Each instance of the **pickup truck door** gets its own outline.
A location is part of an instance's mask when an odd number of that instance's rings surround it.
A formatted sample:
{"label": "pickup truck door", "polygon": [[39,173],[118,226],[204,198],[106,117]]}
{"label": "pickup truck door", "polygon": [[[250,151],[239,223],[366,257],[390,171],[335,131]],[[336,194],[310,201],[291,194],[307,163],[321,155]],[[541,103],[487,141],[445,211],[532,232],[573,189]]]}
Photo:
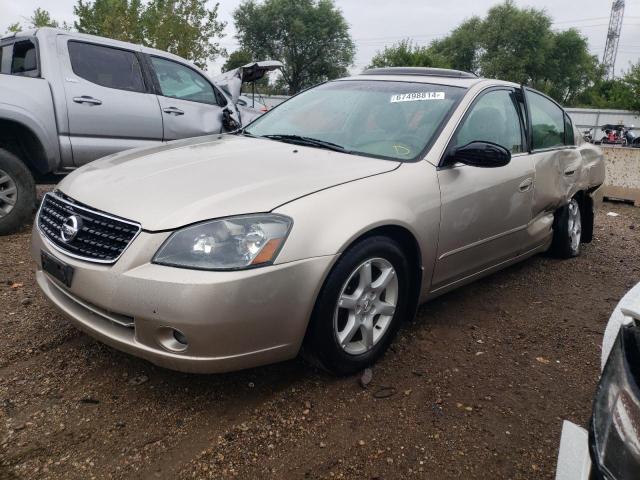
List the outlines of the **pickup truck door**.
{"label": "pickup truck door", "polygon": [[510,164],[495,168],[480,168],[456,163],[442,166],[438,170],[442,206],[437,258],[432,284],[433,292],[465,279],[517,256],[521,253],[525,242],[527,226],[531,218],[534,176],[532,158],[526,150],[525,131],[515,88],[499,87],[481,93],[468,110],[457,129],[447,150],[468,144],[473,141],[487,141],[499,144],[512,152]]}
{"label": "pickup truck door", "polygon": [[149,80],[145,78],[142,68],[141,53],[105,44],[90,43],[60,36],[61,50],[69,54],[60,56],[69,122],[69,134],[75,165],[81,165],[112,153],[136,147],[156,145],[162,141],[162,119],[160,109]]}
{"label": "pickup truck door", "polygon": [[164,133],[162,138],[166,141],[222,132],[223,105],[226,101],[224,97],[206,77],[188,65],[162,57],[151,55],[149,61],[156,85],[157,97],[162,113]]}

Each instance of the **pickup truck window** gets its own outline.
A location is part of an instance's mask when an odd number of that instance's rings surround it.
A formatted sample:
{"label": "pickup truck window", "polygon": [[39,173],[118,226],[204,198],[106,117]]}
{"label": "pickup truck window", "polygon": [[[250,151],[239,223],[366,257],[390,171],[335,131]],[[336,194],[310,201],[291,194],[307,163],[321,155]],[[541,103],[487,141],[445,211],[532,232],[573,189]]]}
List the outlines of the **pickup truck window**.
{"label": "pickup truck window", "polygon": [[13,74],[29,76],[36,76],[38,72],[36,46],[30,41],[22,41],[14,44],[13,49],[13,56],[11,64],[11,73]]}
{"label": "pickup truck window", "polygon": [[163,96],[184,100],[216,105],[217,103],[213,87],[204,77],[195,71],[187,67],[176,62],[153,56],[151,60]]}
{"label": "pickup truck window", "polygon": [[93,83],[110,88],[145,93],[146,89],[140,64],[134,52],[121,49],[92,44],[83,42],[69,41],[68,48],[73,72],[80,77]]}

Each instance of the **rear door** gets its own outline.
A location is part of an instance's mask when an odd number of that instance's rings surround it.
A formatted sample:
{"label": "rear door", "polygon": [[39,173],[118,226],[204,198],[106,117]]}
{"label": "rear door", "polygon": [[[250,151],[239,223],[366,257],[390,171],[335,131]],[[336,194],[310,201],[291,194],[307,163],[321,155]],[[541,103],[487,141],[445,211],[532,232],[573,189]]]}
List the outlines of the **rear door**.
{"label": "rear door", "polygon": [[527,88],[525,90],[531,125],[532,158],[535,174],[534,196],[532,210],[532,222],[529,232],[528,242],[532,245],[543,243],[551,236],[554,211],[562,205],[566,204],[575,192],[576,183],[581,179],[583,164],[582,155],[576,146],[572,122],[562,108],[555,101],[540,93]]}
{"label": "rear door", "polygon": [[143,73],[140,53],[118,47],[81,41],[62,36],[58,38],[69,55],[60,58],[62,65],[69,123],[69,134],[75,165],[81,165],[106,155],[127,149],[160,143],[162,139],[162,119],[157,99]]}
{"label": "rear door", "polygon": [[222,131],[223,108],[226,103],[225,99],[206,77],[188,65],[157,56],[150,56],[149,59],[153,74],[163,119],[164,131],[163,137],[165,141],[217,133]]}
{"label": "rear door", "polygon": [[512,156],[510,163],[499,168],[481,168],[459,164],[441,166],[438,171],[442,203],[438,255],[433,281],[434,291],[515,257],[521,252],[526,236],[526,229],[531,218],[534,172],[531,156],[527,153],[525,132],[516,89],[500,86],[481,93],[468,110],[458,127],[446,151],[476,141],[488,141],[501,145],[510,151]]}

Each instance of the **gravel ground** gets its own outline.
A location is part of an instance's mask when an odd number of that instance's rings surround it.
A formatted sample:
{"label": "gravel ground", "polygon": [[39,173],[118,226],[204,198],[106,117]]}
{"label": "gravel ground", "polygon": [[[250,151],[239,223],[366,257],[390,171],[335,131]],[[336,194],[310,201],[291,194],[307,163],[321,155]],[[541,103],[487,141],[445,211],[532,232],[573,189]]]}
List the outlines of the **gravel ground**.
{"label": "gravel ground", "polygon": [[[422,307],[416,319],[404,328],[389,353],[373,368],[373,380],[363,389],[357,377],[337,379],[314,370],[299,360],[233,374],[200,376],[169,372],[100,344],[76,330],[45,301],[35,285],[29,253],[29,230],[0,240],[0,478],[355,478],[553,478],[562,418],[586,425],[598,372],[600,345],[607,318],[620,297],[640,279],[640,208],[607,203],[598,211],[595,241],[576,259],[564,262],[541,255],[444,296]],[[608,211],[618,212],[618,217],[606,216]]]}

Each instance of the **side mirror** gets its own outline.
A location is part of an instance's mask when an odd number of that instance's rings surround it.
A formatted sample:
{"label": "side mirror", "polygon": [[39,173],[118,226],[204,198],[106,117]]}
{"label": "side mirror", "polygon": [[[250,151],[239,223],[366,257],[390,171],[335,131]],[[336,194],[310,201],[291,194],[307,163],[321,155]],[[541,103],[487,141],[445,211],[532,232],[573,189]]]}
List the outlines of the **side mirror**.
{"label": "side mirror", "polygon": [[463,146],[455,148],[449,155],[447,159],[447,163],[452,163],[459,162],[471,166],[485,168],[493,168],[507,165],[511,159],[511,155],[510,151],[500,145],[491,142],[481,141],[473,141]]}

